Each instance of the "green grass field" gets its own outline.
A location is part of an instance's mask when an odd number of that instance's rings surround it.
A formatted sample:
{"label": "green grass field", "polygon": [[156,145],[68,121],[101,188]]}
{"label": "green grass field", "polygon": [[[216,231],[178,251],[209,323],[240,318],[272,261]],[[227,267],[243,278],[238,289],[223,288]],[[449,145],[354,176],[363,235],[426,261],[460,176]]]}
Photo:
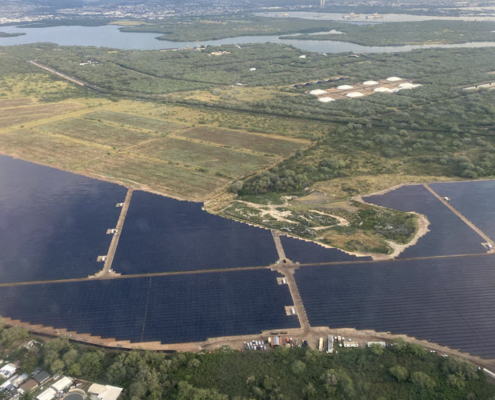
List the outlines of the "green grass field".
{"label": "green grass field", "polygon": [[107,150],[97,147],[59,137],[43,135],[33,131],[25,130],[19,130],[0,135],[0,150],[5,153],[14,155],[25,159],[66,169],[77,171],[77,166],[95,158],[105,156]]}
{"label": "green grass field", "polygon": [[86,115],[85,118],[88,119],[113,123],[125,126],[147,130],[160,134],[167,134],[174,131],[187,128],[187,126],[177,124],[166,121],[134,115],[106,110],[104,110],[91,113]]}
{"label": "green grass field", "polygon": [[276,161],[271,157],[266,157],[249,154],[214,146],[210,146],[183,140],[168,138],[162,138],[135,148],[132,151],[139,154],[187,166],[191,166],[222,174],[231,178],[243,176],[254,172]]}
{"label": "green grass field", "polygon": [[137,144],[153,138],[154,136],[147,132],[141,132],[113,126],[81,118],[81,119],[70,118],[65,120],[44,125],[37,128],[42,133],[61,135],[76,139],[107,146],[114,149],[123,149]]}
{"label": "green grass field", "polygon": [[245,132],[204,127],[196,127],[181,133],[180,136],[200,140],[238,149],[247,149],[259,153],[264,153],[273,154],[286,157],[303,147],[309,146],[310,142],[301,140],[295,141],[273,136],[247,133]]}
{"label": "green grass field", "polygon": [[168,164],[160,161],[129,154],[102,158],[88,165],[87,170],[92,173],[107,177],[111,180],[116,180],[134,187],[138,187],[166,194],[175,197],[192,200],[202,200],[210,195],[214,191],[227,184],[229,180],[218,176]]}

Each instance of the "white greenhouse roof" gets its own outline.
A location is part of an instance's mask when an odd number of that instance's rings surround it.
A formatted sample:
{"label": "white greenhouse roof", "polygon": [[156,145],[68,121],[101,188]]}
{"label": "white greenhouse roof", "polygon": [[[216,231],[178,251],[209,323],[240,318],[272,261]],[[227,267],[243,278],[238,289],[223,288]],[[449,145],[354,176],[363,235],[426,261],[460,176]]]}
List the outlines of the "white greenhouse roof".
{"label": "white greenhouse roof", "polygon": [[312,95],[318,95],[325,94],[326,92],[325,90],[319,89],[315,89],[317,90],[313,90],[309,92]]}
{"label": "white greenhouse roof", "polygon": [[350,98],[355,98],[364,96],[364,94],[359,92],[352,92],[345,95]]}
{"label": "white greenhouse roof", "polygon": [[330,97],[321,97],[320,96],[319,101],[325,103],[334,101],[336,100]]}
{"label": "white greenhouse roof", "polygon": [[390,93],[393,91],[390,89],[382,87],[379,87],[374,89],[375,92],[386,92]]}

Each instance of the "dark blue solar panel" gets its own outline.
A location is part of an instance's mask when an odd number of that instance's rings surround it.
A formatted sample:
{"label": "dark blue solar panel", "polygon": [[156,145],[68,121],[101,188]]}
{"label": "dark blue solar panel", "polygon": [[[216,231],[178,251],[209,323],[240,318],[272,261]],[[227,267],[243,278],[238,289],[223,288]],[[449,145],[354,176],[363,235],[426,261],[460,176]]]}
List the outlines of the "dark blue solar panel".
{"label": "dark blue solar panel", "polygon": [[0,282],[11,282],[86,277],[102,269],[102,264],[96,262],[97,256],[107,254],[112,236],[106,234],[107,229],[116,227],[121,209],[115,207],[116,203],[124,201],[126,193],[125,187],[6,157],[0,155]]}
{"label": "dark blue solar panel", "polygon": [[80,333],[89,333],[96,336],[126,340],[139,341],[142,333],[149,282],[149,278],[130,279],[100,280],[40,285],[34,285],[7,287],[0,287],[0,315],[32,324],[40,324],[57,328],[63,328]]}
{"label": "dark blue solar panel", "polygon": [[160,341],[167,343],[198,341],[206,340],[208,337],[259,333],[263,330],[299,327],[297,316],[286,316],[285,307],[293,304],[287,285],[277,285],[276,272],[265,269],[259,270],[165,276],[149,278],[116,279],[6,287],[0,287],[0,316],[37,324],[121,340],[140,341]]}
{"label": "dark blue solar panel", "polygon": [[180,201],[137,190],[133,194],[112,268],[119,273],[130,274],[149,272],[202,270],[207,269],[270,265],[278,259],[276,248],[270,231],[216,216],[203,211],[200,203]]}
{"label": "dark blue solar panel", "polygon": [[295,277],[311,326],[329,326],[334,328],[349,327],[404,334],[425,339],[488,358],[495,358],[495,322],[492,317],[495,304],[495,256],[471,256],[421,260],[412,260],[306,267],[296,270]]}
{"label": "dark blue solar panel", "polygon": [[415,245],[408,248],[398,258],[421,257],[441,255],[472,254],[487,252],[481,244],[484,240],[422,185],[410,185],[401,187],[385,194],[366,197],[363,199],[369,203],[408,212],[413,211],[426,215],[430,223],[429,232],[421,238]]}
{"label": "dark blue solar panel", "polygon": [[430,187],[436,191],[441,197],[450,197],[450,203],[463,215],[493,240],[495,239],[495,180],[488,181],[456,182],[430,184]]}
{"label": "dark blue solar panel", "polygon": [[332,262],[337,261],[348,261],[371,260],[371,257],[356,257],[334,248],[326,248],[316,243],[289,237],[285,236],[281,236],[280,239],[284,249],[286,256],[289,260],[303,264]]}
{"label": "dark blue solar panel", "polygon": [[210,337],[261,333],[262,330],[295,328],[299,327],[298,317],[286,315],[285,306],[294,305],[287,285],[278,285],[276,279],[278,273],[268,270],[257,270],[219,273],[167,276],[152,279],[144,338],[145,342],[160,340],[166,343],[189,341],[203,341]]}

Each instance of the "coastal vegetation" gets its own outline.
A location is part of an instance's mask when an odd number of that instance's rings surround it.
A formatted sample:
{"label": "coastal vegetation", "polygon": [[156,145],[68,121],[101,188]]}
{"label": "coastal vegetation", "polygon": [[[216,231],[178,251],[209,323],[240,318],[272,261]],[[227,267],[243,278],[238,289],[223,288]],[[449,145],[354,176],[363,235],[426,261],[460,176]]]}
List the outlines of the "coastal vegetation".
{"label": "coastal vegetation", "polygon": [[0,32],[0,38],[16,37],[21,36],[26,34],[24,33],[12,33]]}
{"label": "coastal vegetation", "polygon": [[321,353],[311,348],[278,348],[271,351],[260,351],[241,352],[224,347],[212,352],[184,353],[169,355],[157,352],[135,350],[128,352],[93,348],[72,342],[62,337],[44,341],[43,346],[22,347],[30,339],[26,329],[14,327],[5,329],[2,324],[0,336],[0,356],[10,361],[19,360],[22,372],[31,373],[35,367],[41,367],[52,374],[66,374],[75,378],[123,387],[123,399],[253,399],[351,399],[362,398],[385,399],[494,399],[495,389],[487,380],[486,375],[474,366],[452,357],[445,358],[416,344],[409,344],[397,338],[390,347],[375,346],[363,349],[341,349],[335,354]]}
{"label": "coastal vegetation", "polygon": [[[157,39],[181,42],[191,42],[213,40],[243,36],[257,36],[274,35],[283,36],[287,39],[306,40],[330,40],[343,41],[366,45],[382,46],[416,44],[437,44],[462,43],[494,40],[495,22],[483,21],[448,21],[440,20],[413,22],[395,22],[363,24],[357,24],[313,19],[283,18],[273,18],[252,16],[229,16],[202,18],[185,18],[159,22],[137,23],[129,25],[124,22],[121,31],[126,32],[149,32],[163,34]],[[331,31],[341,32],[341,34],[325,33]]]}

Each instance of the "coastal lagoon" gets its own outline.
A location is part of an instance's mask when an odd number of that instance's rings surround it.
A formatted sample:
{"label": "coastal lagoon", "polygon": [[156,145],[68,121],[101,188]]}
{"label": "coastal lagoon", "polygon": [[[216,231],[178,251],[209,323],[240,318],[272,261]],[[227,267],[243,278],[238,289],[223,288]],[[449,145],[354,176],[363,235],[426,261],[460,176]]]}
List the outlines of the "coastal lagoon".
{"label": "coastal lagoon", "polygon": [[[0,31],[8,33],[26,33],[21,36],[0,38],[0,46],[6,46],[47,42],[65,46],[86,46],[105,47],[129,50],[156,50],[195,47],[197,42],[179,42],[156,39],[162,34],[154,33],[121,32],[116,24],[92,27],[76,26],[61,26],[41,28],[19,28],[15,26],[1,26]],[[279,43],[296,47],[304,51],[327,53],[340,53],[344,52],[365,53],[398,52],[410,51],[415,49],[440,48],[462,48],[495,47],[495,42],[481,42],[457,44],[433,45],[376,46],[364,46],[343,41],[304,40],[285,39],[280,35],[268,36],[243,36],[214,40],[200,41],[203,46],[218,46],[231,44],[240,45],[251,43]]]}

